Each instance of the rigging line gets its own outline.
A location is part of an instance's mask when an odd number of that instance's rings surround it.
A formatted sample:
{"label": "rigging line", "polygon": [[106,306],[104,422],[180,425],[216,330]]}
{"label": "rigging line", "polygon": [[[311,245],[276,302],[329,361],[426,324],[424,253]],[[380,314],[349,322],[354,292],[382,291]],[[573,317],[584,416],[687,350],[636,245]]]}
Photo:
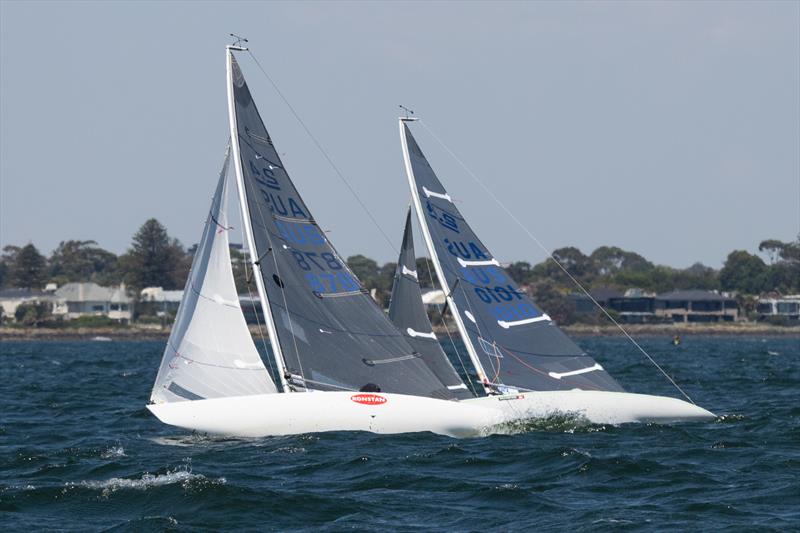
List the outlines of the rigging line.
{"label": "rigging line", "polygon": [[[269,357],[270,349],[268,349],[266,340],[257,309],[255,299],[252,292],[251,283],[253,281],[255,273],[251,276],[248,272],[248,260],[247,255],[243,254],[241,261],[244,266],[246,285],[251,305],[256,322],[258,331],[270,369],[272,372],[273,380],[278,377],[277,382],[281,382],[279,374],[280,369],[273,365],[272,357]],[[243,238],[245,225],[244,216],[244,206],[239,206],[239,212],[241,221],[242,234]],[[228,144],[228,150],[231,150],[232,143],[229,137]],[[266,328],[266,315],[265,320],[264,328]]]}
{"label": "rigging line", "polygon": [[276,83],[270,76],[252,52],[248,49],[248,53],[261,71],[273,87],[281,99],[318,149],[350,192],[393,250],[397,253],[398,251],[393,242],[386,233],[368,208],[326,151],[304,122],[295,109],[281,91]]}
{"label": "rigging line", "polygon": [[695,403],[692,399],[677,383],[624,328],[621,324],[612,317],[596,300],[588,291],[563,265],[531,232],[480,179],[477,175],[473,173],[459,157],[429,128],[425,122],[419,121],[426,130],[448,153],[489,195],[494,201],[556,264],[569,278],[603,313],[623,334],[668,380],[691,404]]}
{"label": "rigging line", "polygon": [[257,327],[265,352],[271,372],[274,377],[278,377],[277,372],[273,365],[272,359],[269,355],[269,351],[263,331],[260,320],[251,288],[252,277],[247,274],[247,261],[246,258],[243,262],[245,268],[246,284],[251,305],[255,319],[256,319]]}
{"label": "rigging line", "polygon": [[[481,318],[480,313],[476,313],[472,307],[470,300],[467,296],[466,292],[461,285],[461,291],[468,308],[468,310],[473,317],[476,317],[474,324],[479,336],[484,342],[488,342],[483,336],[480,326],[477,321]],[[496,369],[495,367],[495,363],[491,361],[491,356],[489,361],[492,365],[495,375],[491,382],[493,384],[501,381],[499,377],[500,373],[500,367],[501,363],[500,358],[496,358]],[[456,272],[456,282],[454,285],[453,290],[455,290],[456,286],[460,284],[461,277]],[[485,351],[482,346],[481,349]],[[477,359],[480,359],[479,355]],[[465,330],[467,329],[465,325]],[[470,338],[469,342],[471,342]],[[476,354],[477,356],[477,349]]]}
{"label": "rigging line", "polygon": [[[442,324],[444,327],[452,347],[455,352],[467,382],[475,397],[480,397],[475,386],[466,367],[449,329],[446,322],[446,318],[442,310],[440,314]],[[423,256],[425,259],[428,273],[432,288],[435,289],[436,286],[434,281],[433,272],[430,262],[430,260],[427,256]]]}
{"label": "rigging line", "polygon": [[[289,309],[285,288],[279,286],[280,291],[286,312],[286,316],[289,324],[289,329],[295,351],[295,356],[297,360],[301,377],[305,380],[305,376],[296,336],[294,331],[293,322]],[[277,250],[274,245],[272,235],[270,231],[266,231],[265,234],[269,243],[269,249],[273,252],[269,255],[272,257],[276,275],[281,279],[283,279],[277,260]],[[262,210],[260,202],[255,202],[258,213],[262,226],[266,228],[269,227],[266,219]],[[284,368],[284,372],[289,373],[289,370],[286,365],[286,361],[284,356],[283,360]],[[254,268],[258,267],[263,276],[263,271],[259,260],[258,264],[254,264]],[[277,335],[277,324],[275,328]],[[276,342],[281,342],[277,338]]]}

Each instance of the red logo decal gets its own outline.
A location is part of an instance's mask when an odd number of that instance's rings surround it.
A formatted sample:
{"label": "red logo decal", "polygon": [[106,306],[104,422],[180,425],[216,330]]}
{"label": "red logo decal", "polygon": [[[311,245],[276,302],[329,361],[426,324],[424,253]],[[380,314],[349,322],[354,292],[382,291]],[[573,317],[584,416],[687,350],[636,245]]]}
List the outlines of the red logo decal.
{"label": "red logo decal", "polygon": [[362,404],[367,405],[378,405],[383,404],[387,402],[387,398],[374,394],[358,394],[351,396],[351,401]]}

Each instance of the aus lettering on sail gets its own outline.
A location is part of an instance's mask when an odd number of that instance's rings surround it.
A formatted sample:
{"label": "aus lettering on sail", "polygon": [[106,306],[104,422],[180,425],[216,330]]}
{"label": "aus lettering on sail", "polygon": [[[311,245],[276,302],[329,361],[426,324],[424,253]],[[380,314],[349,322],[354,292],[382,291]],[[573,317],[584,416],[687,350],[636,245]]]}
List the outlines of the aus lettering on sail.
{"label": "aus lettering on sail", "polygon": [[499,324],[512,324],[537,318],[544,314],[527,300],[524,293],[520,291],[494,258],[490,259],[477,243],[473,242],[454,241],[444,238],[448,252],[455,257],[460,267],[460,278],[469,284],[480,301],[487,306],[489,315],[493,317]]}
{"label": "aus lettering on sail", "polygon": [[299,202],[290,195],[286,195],[282,190],[281,183],[281,178],[284,173],[283,168],[278,162],[270,160],[268,156],[254,152],[247,162],[248,169],[263,199],[273,214],[289,218],[308,219],[308,215]]}

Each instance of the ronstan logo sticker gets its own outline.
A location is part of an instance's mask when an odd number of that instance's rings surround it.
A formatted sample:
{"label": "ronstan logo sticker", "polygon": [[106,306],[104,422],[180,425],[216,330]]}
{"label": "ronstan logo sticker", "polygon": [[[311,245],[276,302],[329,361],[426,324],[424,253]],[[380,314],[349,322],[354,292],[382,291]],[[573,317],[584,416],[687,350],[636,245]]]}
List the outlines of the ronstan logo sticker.
{"label": "ronstan logo sticker", "polygon": [[383,404],[387,402],[387,398],[378,395],[372,394],[357,394],[352,396],[351,397],[351,401],[362,404],[367,405],[378,405]]}

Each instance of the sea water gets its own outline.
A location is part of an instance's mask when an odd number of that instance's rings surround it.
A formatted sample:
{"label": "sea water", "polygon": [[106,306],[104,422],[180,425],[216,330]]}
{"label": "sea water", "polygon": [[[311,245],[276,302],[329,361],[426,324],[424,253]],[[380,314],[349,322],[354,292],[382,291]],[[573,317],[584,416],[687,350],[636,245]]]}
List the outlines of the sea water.
{"label": "sea water", "polygon": [[[712,422],[670,425],[595,425],[563,417],[531,422],[490,437],[460,440],[425,433],[390,436],[345,432],[256,439],[211,438],[161,424],[145,408],[164,346],[159,342],[2,342],[0,350],[0,530],[153,531],[169,530],[392,531],[422,530],[507,531],[560,530],[800,530],[800,339],[783,337],[688,337],[677,347],[666,337],[642,338],[641,343],[697,402],[720,416]],[[624,339],[579,337],[578,342],[631,392],[678,395],[668,382]]]}

